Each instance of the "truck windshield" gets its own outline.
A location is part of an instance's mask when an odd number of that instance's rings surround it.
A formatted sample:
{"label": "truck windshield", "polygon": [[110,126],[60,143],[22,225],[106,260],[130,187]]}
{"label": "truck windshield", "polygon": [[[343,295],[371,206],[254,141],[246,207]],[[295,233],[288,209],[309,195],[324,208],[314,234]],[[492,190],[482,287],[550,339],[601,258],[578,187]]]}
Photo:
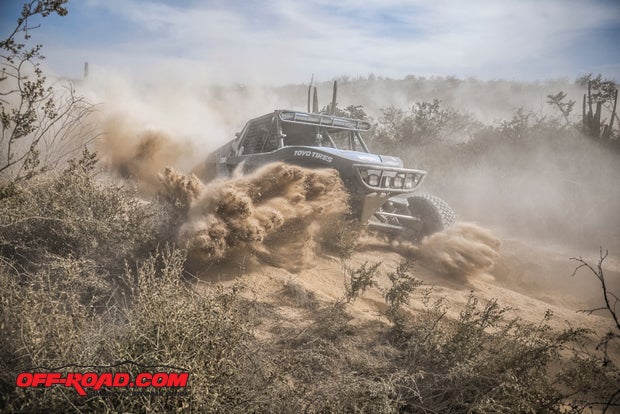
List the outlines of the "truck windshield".
{"label": "truck windshield", "polygon": [[368,152],[368,151],[361,138],[358,132],[354,131],[340,130],[324,130],[321,134],[324,141],[333,142],[336,148],[354,151],[364,152]]}
{"label": "truck windshield", "polygon": [[327,128],[319,126],[282,122],[282,132],[285,136],[284,141],[284,146],[320,146],[360,152],[369,152],[361,136],[357,131],[334,128]]}

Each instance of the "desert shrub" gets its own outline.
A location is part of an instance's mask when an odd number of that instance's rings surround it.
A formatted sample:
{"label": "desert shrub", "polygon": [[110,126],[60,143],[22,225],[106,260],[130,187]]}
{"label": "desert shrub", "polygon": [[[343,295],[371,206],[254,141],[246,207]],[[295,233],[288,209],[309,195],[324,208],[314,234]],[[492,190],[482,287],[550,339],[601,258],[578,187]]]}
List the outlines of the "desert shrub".
{"label": "desert shrub", "polygon": [[[363,105],[350,105],[344,108],[336,107],[333,115],[349,118],[355,119],[368,120],[372,121],[372,118],[368,116],[368,115],[364,109]],[[319,112],[331,114],[331,103],[322,108]]]}
{"label": "desert shrub", "polygon": [[399,153],[411,147],[420,146],[441,142],[449,138],[454,138],[458,141],[462,141],[467,138],[482,125],[469,114],[441,106],[441,101],[435,98],[432,102],[426,101],[417,102],[412,106],[405,110],[393,107],[383,109],[376,128],[368,140],[382,150]]}
{"label": "desert shrub", "polygon": [[[36,273],[21,273],[3,261],[0,270],[0,282],[3,293],[0,316],[3,333],[0,337],[0,363],[2,367],[0,381],[7,392],[0,403],[7,411],[24,411],[43,412],[47,403],[52,409],[63,403],[65,396],[61,388],[52,393],[44,393],[39,390],[25,390],[15,388],[14,382],[19,372],[39,366],[46,367],[62,366],[68,363],[92,363],[92,347],[87,344],[95,336],[96,326],[90,307],[81,301],[82,292],[71,286],[72,282],[77,281],[93,270],[89,263],[81,263],[74,260],[57,260],[39,268]],[[42,395],[49,397],[42,401]]]}
{"label": "desert shrub", "polygon": [[412,293],[417,287],[421,286],[422,282],[411,275],[410,271],[412,267],[412,263],[406,261],[399,264],[396,268],[394,272],[389,272],[388,277],[391,283],[390,287],[384,290],[383,294],[387,307],[386,313],[392,322],[398,324],[402,320],[399,311],[403,305],[408,304]]}
{"label": "desert shrub", "polygon": [[125,260],[133,260],[146,257],[159,241],[157,231],[161,217],[157,217],[157,211],[152,204],[141,202],[132,191],[124,187],[98,180],[95,169],[96,156],[86,151],[80,160],[72,161],[68,167],[59,173],[50,173],[25,182],[18,183],[10,196],[6,196],[0,206],[0,255],[11,261],[17,266],[32,270],[44,256],[72,257],[93,260],[104,269],[121,269]]}
{"label": "desert shrub", "polygon": [[[549,324],[553,314],[545,314],[539,323],[529,323],[508,316],[511,309],[502,306],[495,300],[482,303],[472,294],[456,318],[447,316],[453,310],[444,299],[430,301],[426,291],[416,291],[421,282],[413,276],[414,269],[411,263],[402,263],[389,274],[390,286],[382,290],[387,305],[384,311],[390,323],[377,322],[360,324],[352,319],[347,310],[350,303],[343,299],[322,307],[312,314],[312,321],[302,327],[278,332],[279,338],[273,350],[273,358],[278,360],[275,377],[279,385],[274,396],[288,397],[286,410],[310,412],[480,412],[541,412],[553,413],[568,412],[579,413],[597,400],[602,406],[614,393],[618,372],[616,368],[605,363],[602,352],[585,351],[582,345],[590,333],[583,329],[552,330]],[[404,308],[415,293],[423,308],[414,312]],[[367,263],[356,270],[369,270]]]}
{"label": "desert shrub", "polygon": [[260,412],[296,412],[319,413],[327,412],[386,413],[397,413],[400,405],[393,384],[387,379],[389,366],[383,362],[387,360],[364,345],[350,341],[334,343],[327,343],[320,340],[301,345],[272,348],[278,359],[278,372],[273,385],[265,391],[275,391],[269,399],[262,399],[265,403],[261,408]]}
{"label": "desert shrub", "polygon": [[[55,258],[33,272],[21,271],[5,260],[0,261],[0,287],[3,292],[0,315],[3,335],[0,339],[0,388],[5,391],[2,402],[5,411],[53,412],[79,411],[308,412],[552,412],[578,412],[592,402],[608,400],[618,377],[617,368],[593,354],[575,346],[587,332],[573,329],[555,333],[548,325],[550,312],[536,325],[508,317],[508,310],[494,301],[482,303],[472,295],[456,319],[448,317],[449,306],[443,301],[431,302],[422,297],[423,308],[414,312],[402,309],[419,284],[410,265],[402,264],[389,274],[392,286],[385,289],[387,316],[394,323],[353,321],[344,299],[308,309],[309,322],[282,330],[272,313],[259,312],[255,304],[240,297],[240,287],[199,286],[183,281],[185,252],[166,247],[159,253],[126,268],[121,279],[126,293],[114,296],[115,284],[97,284],[98,267],[87,259]],[[84,398],[63,387],[44,389],[15,389],[12,384],[18,372],[35,367],[57,367],[69,364],[106,366],[120,362],[134,376],[146,366],[189,371],[191,380],[184,396],[170,392],[154,395],[116,392]],[[257,340],[252,331],[264,319],[273,329],[273,336]],[[105,313],[92,305],[105,299]],[[390,307],[400,310],[397,320],[390,315]]]}
{"label": "desert shrub", "polygon": [[399,412],[400,401],[391,377],[398,374],[390,358],[394,356],[394,348],[380,344],[380,325],[368,324],[352,326],[349,322],[353,319],[346,311],[346,302],[338,301],[318,310],[313,316],[313,321],[307,326],[301,329],[294,329],[280,333],[278,342],[272,348],[272,353],[277,361],[278,373],[277,377],[280,384],[278,396],[286,399],[283,407],[275,404],[279,399],[272,400],[269,406],[270,411],[320,413],[324,412],[391,413]]}
{"label": "desert shrub", "polygon": [[236,406],[243,393],[242,384],[238,383],[237,376],[247,360],[242,351],[250,338],[249,332],[250,314],[246,302],[242,301],[236,288],[229,290],[221,288],[207,289],[203,292],[185,284],[181,277],[183,271],[184,255],[178,251],[170,251],[160,257],[162,261],[159,271],[156,256],[144,262],[136,271],[137,282],[134,286],[134,299],[131,307],[120,311],[126,321],[119,330],[112,352],[115,360],[129,360],[148,365],[169,365],[181,367],[190,372],[191,409],[203,411],[215,411]]}
{"label": "desert shrub", "polygon": [[370,288],[376,286],[376,282],[375,279],[377,275],[379,266],[381,266],[382,262],[377,262],[370,264],[365,262],[357,268],[352,268],[345,265],[345,299],[346,303],[350,303]]}
{"label": "desert shrub", "polygon": [[[560,332],[552,331],[548,324],[551,314],[547,313],[539,324],[524,323],[517,318],[506,318],[507,308],[502,307],[494,300],[481,306],[476,298],[471,296],[456,320],[447,319],[445,309],[428,309],[409,321],[410,325],[397,325],[398,331],[392,331],[394,343],[403,353],[403,367],[409,375],[402,378],[409,379],[400,385],[406,390],[416,389],[415,393],[408,392],[406,405],[413,411],[450,412],[512,412],[516,413],[531,412],[568,412],[565,403],[574,401],[574,395],[591,387],[601,390],[592,377],[580,384],[573,382],[570,393],[557,386],[571,376],[567,372],[576,372],[583,363],[581,358],[567,365],[565,353],[575,352],[572,345],[586,334],[586,330],[570,329]],[[570,368],[558,371],[554,366],[561,361]],[[609,375],[600,376],[591,370],[587,372],[600,380]],[[584,405],[573,404],[574,412],[580,412]]]}
{"label": "desert shrub", "polygon": [[290,298],[296,306],[304,308],[315,309],[318,305],[318,301],[314,292],[308,290],[296,281],[292,280],[288,280],[284,285],[283,291],[284,295]]}
{"label": "desert shrub", "polygon": [[350,259],[357,248],[358,241],[361,231],[360,224],[356,222],[345,221],[338,225],[336,230],[335,245],[332,249],[335,250],[338,256],[343,263]]}
{"label": "desert shrub", "polygon": [[353,318],[346,310],[346,302],[337,301],[328,306],[322,308],[317,311],[313,323],[308,331],[311,335],[322,340],[332,341],[336,341],[346,335],[350,335],[354,334],[354,329],[349,323]]}
{"label": "desert shrub", "polygon": [[566,404],[570,406],[576,412],[582,412],[585,408],[600,410],[600,412],[616,412],[620,404],[620,391],[617,386],[620,382],[620,370],[612,363],[605,363],[604,359],[589,352],[582,352],[574,355],[570,362],[570,367],[559,375],[558,381],[569,389],[580,391],[566,400]]}
{"label": "desert shrub", "polygon": [[[510,309],[503,307],[494,300],[483,303],[471,295],[456,319],[447,316],[450,308],[445,301],[423,301],[423,308],[415,312],[401,312],[394,319],[388,310],[388,318],[399,323],[352,323],[346,309],[347,303],[342,300],[321,308],[313,315],[314,320],[306,326],[279,333],[279,339],[272,348],[274,386],[270,389],[274,398],[264,407],[281,411],[326,412],[421,412],[483,413],[494,412],[578,413],[595,401],[604,401],[613,394],[617,370],[605,366],[600,359],[579,346],[589,333],[584,329],[568,329],[558,332],[551,329],[548,323],[552,315],[548,313],[537,323],[527,323],[508,315]],[[392,306],[404,303],[417,286],[410,274],[411,268],[402,265],[392,275],[393,287],[385,292],[400,292],[389,296]],[[287,399],[285,405],[276,405],[278,396]]]}
{"label": "desert shrub", "polygon": [[[234,411],[251,400],[247,395],[255,389],[250,387],[248,391],[240,377],[254,372],[245,350],[251,341],[250,326],[252,312],[238,294],[238,289],[209,288],[201,291],[182,281],[184,253],[176,250],[167,250],[140,263],[134,271],[127,270],[125,277],[132,290],[126,302],[113,302],[105,313],[96,312],[79,298],[81,290],[70,283],[83,276],[79,272],[96,272],[96,269],[78,261],[66,259],[43,271],[20,275],[28,278],[28,284],[16,283],[12,269],[2,265],[0,274],[3,291],[2,312],[2,382],[5,388],[13,390],[3,397],[3,408],[8,411],[48,412],[85,411],[143,411],[168,412],[180,409],[205,412]],[[174,367],[191,372],[187,390],[190,395],[176,396],[173,391],[165,395],[146,395],[123,392],[81,397],[73,390],[58,386],[47,389],[16,389],[10,386],[19,372],[36,367],[57,367],[73,364],[91,366],[112,364],[121,361],[129,361],[122,368],[135,375],[145,367]]]}

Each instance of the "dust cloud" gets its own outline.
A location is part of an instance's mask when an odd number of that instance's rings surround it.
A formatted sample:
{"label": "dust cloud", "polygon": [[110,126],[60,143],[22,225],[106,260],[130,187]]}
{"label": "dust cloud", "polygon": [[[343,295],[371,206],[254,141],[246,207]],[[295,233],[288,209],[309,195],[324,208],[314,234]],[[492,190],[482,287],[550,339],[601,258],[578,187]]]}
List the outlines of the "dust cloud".
{"label": "dust cloud", "polygon": [[126,178],[132,178],[141,183],[140,189],[146,196],[158,190],[157,173],[163,171],[165,167],[173,167],[187,174],[203,162],[211,152],[233,138],[247,120],[263,114],[280,106],[279,101],[271,88],[258,85],[220,85],[213,82],[206,73],[194,71],[169,72],[157,70],[137,76],[108,69],[94,67],[88,78],[77,85],[78,92],[97,105],[92,121],[97,126],[99,138],[95,147],[102,160],[115,175]]}
{"label": "dust cloud", "polygon": [[[201,74],[181,78],[155,74],[136,79],[109,73],[95,74],[80,87],[91,92],[90,102],[102,102],[101,114],[102,138],[97,149],[116,175],[135,178],[144,194],[180,191],[184,196],[176,199],[182,204],[190,205],[188,220],[178,236],[200,260],[223,260],[235,251],[248,252],[266,262],[277,264],[311,262],[313,249],[327,225],[318,225],[320,214],[306,212],[305,208],[315,212],[318,203],[312,198],[296,204],[285,192],[268,199],[258,198],[249,190],[248,177],[236,179],[229,183],[213,183],[203,188],[199,181],[189,180],[187,174],[211,152],[232,138],[248,119],[279,108],[305,109],[307,85],[264,86],[260,85],[217,85]],[[533,261],[540,246],[553,245],[549,241],[569,244],[578,251],[557,247],[558,261],[595,250],[601,245],[615,253],[620,247],[620,186],[615,185],[620,169],[617,155],[566,128],[563,132],[559,125],[548,130],[541,123],[532,139],[510,142],[500,136],[490,136],[465,150],[471,136],[461,136],[461,144],[439,142],[410,148],[401,154],[406,166],[428,170],[424,191],[440,196],[452,206],[461,220],[480,222],[497,236],[486,237],[466,225],[458,224],[450,231],[441,233],[408,250],[413,257],[446,274],[472,276],[488,272],[498,253],[494,238],[502,238],[501,268],[495,267],[492,272],[500,282],[508,278],[497,272],[511,273],[521,263]],[[386,107],[408,108],[418,101],[440,99],[443,107],[470,114],[499,131],[502,120],[509,121],[519,107],[534,111],[539,118],[555,115],[546,103],[546,95],[563,90],[579,102],[582,91],[576,83],[559,81],[531,84],[503,81],[486,81],[412,77],[403,81],[384,79],[340,79],[338,106],[361,105],[375,120]],[[513,257],[511,248],[517,240],[524,242],[533,252],[523,252],[508,269],[505,257]],[[528,265],[519,279],[543,281],[546,276]],[[319,99],[326,104],[331,94],[331,82],[319,83]],[[218,208],[218,204],[233,203],[239,211]],[[173,184],[177,171],[184,179]],[[562,274],[553,278],[569,277],[562,266]],[[287,258],[288,253],[300,256],[295,260]],[[279,239],[281,254],[276,254]],[[176,171],[164,170],[171,165]]]}
{"label": "dust cloud", "polygon": [[204,184],[193,174],[186,175],[179,172],[171,167],[166,167],[164,171],[156,175],[160,184],[159,194],[170,202],[183,213],[186,214],[189,207],[196,199],[198,199],[205,189]]}
{"label": "dust cloud", "polygon": [[388,249],[397,253],[409,260],[414,261],[438,276],[467,282],[474,278],[492,278],[489,272],[493,269],[499,258],[501,242],[492,231],[474,223],[464,222],[457,222],[452,226],[426,237],[419,243],[414,243],[400,237],[389,239],[384,235],[373,232],[363,232],[358,239],[358,247],[365,250]]}
{"label": "dust cloud", "polygon": [[[561,90],[567,93],[567,98],[580,102],[584,91],[582,86],[564,79],[560,79],[528,83],[504,80],[482,80],[474,78],[461,79],[453,77],[428,77],[411,75],[401,79],[393,79],[376,76],[342,76],[338,78],[338,106],[343,108],[349,105],[362,105],[366,113],[374,119],[381,118],[382,110],[391,106],[404,109],[409,108],[416,102],[440,100],[443,108],[451,108],[471,114],[476,120],[489,124],[510,118],[518,108],[533,110],[542,115],[556,115],[551,107],[546,104],[547,95],[556,93]],[[282,101],[298,107],[304,103],[303,99],[307,91],[307,85],[286,85],[275,89]],[[333,81],[317,82],[318,96],[322,106],[328,103],[332,93]]]}
{"label": "dust cloud", "polygon": [[103,134],[102,138],[97,144],[97,151],[102,157],[109,170],[126,179],[133,179],[140,183],[141,193],[153,194],[159,190],[158,172],[169,166],[178,165],[180,158],[191,154],[191,147],[175,141],[172,136],[162,131],[154,130],[141,130],[133,126],[125,119],[119,116],[113,116],[102,122]]}
{"label": "dust cloud", "polygon": [[[491,227],[503,237],[517,238],[543,244],[560,244],[582,251],[596,251],[600,245],[617,252],[620,248],[620,190],[616,180],[620,173],[620,159],[617,154],[586,138],[568,133],[562,136],[550,137],[546,143],[544,136],[537,142],[524,142],[520,145],[509,145],[501,142],[489,143],[489,149],[483,154],[448,156],[440,166],[437,159],[427,158],[421,167],[428,169],[427,191],[437,194],[448,201],[461,217],[481,222]],[[430,147],[421,151],[433,151]]]}
{"label": "dust cloud", "polygon": [[314,248],[333,231],[334,223],[347,213],[348,200],[338,173],[334,169],[314,170],[275,162],[263,167],[249,175],[211,183],[205,187],[198,186],[195,177],[184,177],[170,169],[160,176],[166,188],[170,191],[187,194],[182,198],[191,201],[186,220],[179,229],[178,238],[179,244],[187,249],[192,260],[205,264],[222,260],[239,251],[244,251],[257,257],[263,261],[291,269],[295,269],[306,264],[313,256]]}
{"label": "dust cloud", "polygon": [[421,264],[443,275],[459,277],[474,277],[485,273],[491,270],[499,257],[500,247],[500,241],[487,229],[475,224],[461,222],[440,232],[435,233],[425,238],[413,252],[414,257],[418,258]]}

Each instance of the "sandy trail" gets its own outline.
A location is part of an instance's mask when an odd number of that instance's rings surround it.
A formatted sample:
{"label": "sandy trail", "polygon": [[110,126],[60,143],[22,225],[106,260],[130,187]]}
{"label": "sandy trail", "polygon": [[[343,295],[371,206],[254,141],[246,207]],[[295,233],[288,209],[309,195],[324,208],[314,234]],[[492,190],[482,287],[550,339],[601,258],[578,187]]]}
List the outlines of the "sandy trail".
{"label": "sandy trail", "polygon": [[[600,306],[602,302],[601,291],[594,276],[582,272],[570,277],[577,263],[569,260],[573,252],[563,252],[517,240],[501,239],[502,247],[493,268],[474,274],[446,274],[431,263],[420,261],[413,266],[413,275],[425,283],[412,297],[409,307],[411,313],[423,308],[422,288],[431,288],[429,297],[432,301],[443,297],[450,309],[448,316],[456,317],[472,294],[483,303],[496,298],[500,305],[510,307],[509,316],[517,316],[525,321],[536,323],[541,321],[546,310],[554,312],[549,325],[557,329],[564,329],[570,326],[590,328],[600,334],[607,332],[612,326],[612,321],[603,313],[589,315],[578,311]],[[284,285],[292,281],[311,291],[322,304],[330,303],[344,296],[344,273],[339,258],[321,253],[313,262],[312,266],[296,272],[262,264],[248,267],[249,260],[235,262],[224,268],[211,269],[200,277],[207,282],[217,282],[229,285],[240,283],[245,286],[248,297],[269,305],[291,324],[303,324],[306,317],[304,313],[283,298]],[[386,248],[369,248],[354,254],[347,264],[352,268],[367,262],[382,261],[376,285],[347,308],[357,321],[384,320],[385,303],[380,290],[389,286],[389,280],[386,275],[408,256]],[[620,276],[617,257],[610,257],[605,262],[604,270],[611,286],[618,286]],[[596,255],[592,252],[586,259],[596,259]]]}

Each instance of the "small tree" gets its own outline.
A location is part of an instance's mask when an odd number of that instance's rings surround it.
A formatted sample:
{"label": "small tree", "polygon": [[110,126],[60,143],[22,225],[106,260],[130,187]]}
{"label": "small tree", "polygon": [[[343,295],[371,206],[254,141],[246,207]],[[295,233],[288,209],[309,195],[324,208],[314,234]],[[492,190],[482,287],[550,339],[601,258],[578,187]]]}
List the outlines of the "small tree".
{"label": "small tree", "polygon": [[603,357],[600,359],[592,354],[581,360],[581,366],[576,368],[586,368],[585,373],[593,376],[595,380],[605,379],[609,376],[609,386],[604,401],[588,401],[587,404],[591,406],[602,406],[602,413],[606,413],[611,408],[615,408],[620,407],[620,386],[618,386],[620,378],[620,368],[614,358],[610,357],[610,348],[613,349],[612,344],[617,346],[617,341],[620,340],[620,316],[617,309],[620,299],[615,293],[610,290],[609,282],[605,277],[603,264],[609,253],[601,247],[599,251],[599,258],[598,263],[594,265],[580,257],[570,259],[579,263],[572,275],[574,277],[580,269],[585,268],[591,274],[597,278],[600,284],[604,305],[599,307],[581,311],[590,314],[600,311],[606,311],[609,317],[611,317],[613,324],[607,333],[601,338],[599,343],[595,349],[603,351]]}
{"label": "small tree", "polygon": [[571,125],[569,117],[573,109],[574,105],[577,102],[573,100],[564,101],[567,95],[564,91],[561,91],[556,94],[551,94],[547,95],[547,103],[555,107],[560,111],[565,122],[567,127]]}
{"label": "small tree", "polygon": [[[82,98],[76,95],[72,84],[65,85],[63,90],[49,85],[40,66],[44,58],[41,54],[42,45],[29,46],[25,44],[31,37],[30,32],[39,26],[30,26],[30,20],[36,16],[45,17],[54,13],[64,17],[68,10],[63,6],[67,0],[33,0],[24,4],[21,14],[14,29],[4,40],[0,41],[0,64],[2,71],[0,78],[0,180],[9,182],[29,177],[38,172],[53,167],[55,163],[73,154],[79,147],[71,138],[79,136],[83,142],[93,135],[93,131],[83,122],[92,111],[93,107]],[[24,44],[16,39],[22,35]]]}

